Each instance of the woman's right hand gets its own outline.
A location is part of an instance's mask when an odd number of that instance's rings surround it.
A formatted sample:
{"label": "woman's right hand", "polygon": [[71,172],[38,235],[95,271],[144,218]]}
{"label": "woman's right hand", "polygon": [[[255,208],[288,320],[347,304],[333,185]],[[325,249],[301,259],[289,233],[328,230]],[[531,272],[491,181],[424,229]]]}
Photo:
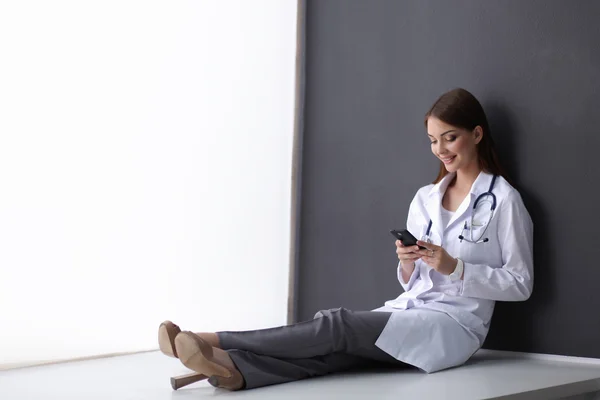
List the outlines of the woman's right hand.
{"label": "woman's right hand", "polygon": [[413,246],[404,246],[400,240],[396,240],[395,245],[396,243],[396,251],[398,258],[400,261],[401,265],[406,266],[412,265],[417,260],[422,257],[414,252],[419,250],[419,248],[417,245]]}

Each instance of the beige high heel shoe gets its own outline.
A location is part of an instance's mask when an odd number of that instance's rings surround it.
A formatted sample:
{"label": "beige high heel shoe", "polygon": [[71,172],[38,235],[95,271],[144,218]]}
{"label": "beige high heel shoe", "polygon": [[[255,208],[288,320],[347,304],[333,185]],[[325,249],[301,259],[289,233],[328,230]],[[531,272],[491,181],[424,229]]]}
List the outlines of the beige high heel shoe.
{"label": "beige high heel shoe", "polygon": [[206,376],[210,376],[209,382],[211,385],[230,390],[238,390],[242,388],[244,384],[244,380],[241,374],[235,367],[229,368],[223,365],[223,361],[214,356],[213,347],[199,336],[190,331],[185,331],[178,334],[175,339],[175,348],[181,362],[187,367]]}
{"label": "beige high heel shoe", "polygon": [[[175,338],[182,330],[175,324],[170,321],[166,321],[160,324],[158,332],[158,339],[160,351],[164,354],[170,357],[178,358],[175,343]],[[174,390],[208,378],[208,376],[196,372],[189,374],[170,378],[171,385]]]}

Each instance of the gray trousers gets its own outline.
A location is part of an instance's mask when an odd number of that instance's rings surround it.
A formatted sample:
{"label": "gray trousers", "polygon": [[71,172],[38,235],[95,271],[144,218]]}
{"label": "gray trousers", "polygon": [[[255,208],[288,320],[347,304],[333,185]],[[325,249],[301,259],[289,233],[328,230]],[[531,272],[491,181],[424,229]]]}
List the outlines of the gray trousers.
{"label": "gray trousers", "polygon": [[282,327],[251,331],[237,332],[218,332],[221,348],[226,350],[244,378],[246,389],[287,382],[356,368],[389,365],[407,366],[374,345],[392,313],[367,311],[355,312],[342,308],[319,311],[313,320]]}

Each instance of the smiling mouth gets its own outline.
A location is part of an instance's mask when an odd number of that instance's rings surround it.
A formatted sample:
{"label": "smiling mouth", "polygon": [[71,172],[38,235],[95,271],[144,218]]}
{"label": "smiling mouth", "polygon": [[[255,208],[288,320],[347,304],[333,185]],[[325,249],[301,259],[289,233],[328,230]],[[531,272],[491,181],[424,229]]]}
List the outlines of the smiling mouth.
{"label": "smiling mouth", "polygon": [[457,156],[451,156],[453,157],[441,158],[440,157],[441,161],[445,164],[448,164],[452,162],[456,157]]}

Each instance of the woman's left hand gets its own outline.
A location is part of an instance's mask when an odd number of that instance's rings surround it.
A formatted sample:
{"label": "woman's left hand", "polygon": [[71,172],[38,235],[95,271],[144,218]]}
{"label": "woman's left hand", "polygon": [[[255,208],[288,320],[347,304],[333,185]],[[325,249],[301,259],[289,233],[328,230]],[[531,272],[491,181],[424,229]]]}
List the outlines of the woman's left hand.
{"label": "woman's left hand", "polygon": [[449,255],[444,248],[427,242],[417,241],[417,245],[427,248],[424,250],[419,250],[414,253],[421,255],[421,259],[430,266],[439,272],[444,275],[450,275],[456,268],[458,260]]}

